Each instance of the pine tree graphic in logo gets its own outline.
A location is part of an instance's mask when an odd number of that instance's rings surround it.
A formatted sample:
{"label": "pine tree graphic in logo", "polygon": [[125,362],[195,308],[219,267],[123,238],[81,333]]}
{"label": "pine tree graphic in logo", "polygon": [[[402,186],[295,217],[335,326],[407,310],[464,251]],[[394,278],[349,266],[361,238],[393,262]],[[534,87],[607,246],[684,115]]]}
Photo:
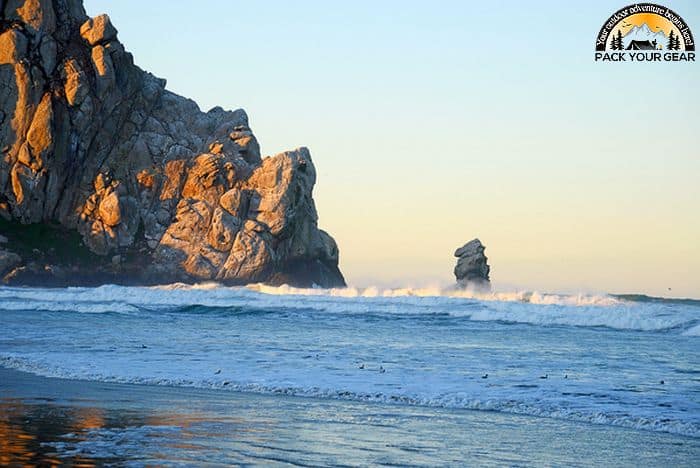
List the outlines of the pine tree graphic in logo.
{"label": "pine tree graphic in logo", "polygon": [[680,38],[671,31],[669,35],[668,43],[666,48],[669,50],[680,50]]}
{"label": "pine tree graphic in logo", "polygon": [[610,48],[613,50],[623,50],[624,48],[622,38],[622,34],[620,30],[618,30],[616,35],[613,36],[611,40]]}

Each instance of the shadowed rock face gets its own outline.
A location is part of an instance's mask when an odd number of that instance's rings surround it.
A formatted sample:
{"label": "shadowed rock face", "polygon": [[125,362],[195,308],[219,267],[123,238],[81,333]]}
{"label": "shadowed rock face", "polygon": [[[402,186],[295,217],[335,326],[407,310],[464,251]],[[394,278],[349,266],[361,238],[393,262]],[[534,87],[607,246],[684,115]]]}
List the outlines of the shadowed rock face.
{"label": "shadowed rock face", "polygon": [[[226,111],[218,107],[205,113],[192,101],[165,90],[165,82],[138,68],[117,38],[117,31],[106,15],[88,19],[80,0],[1,0],[0,11],[0,231],[9,241],[1,246],[0,276],[8,283],[71,284],[110,282],[144,283],[214,280],[230,284],[264,282],[330,286],[345,285],[338,267],[338,249],[333,239],[317,227],[317,214],[311,194],[317,174],[306,147],[263,159],[244,110]],[[50,229],[36,239],[36,225]]]}
{"label": "shadowed rock face", "polygon": [[458,285],[462,287],[475,287],[481,289],[490,287],[490,280],[489,276],[490,268],[487,262],[487,258],[484,254],[485,248],[479,239],[473,239],[455,251],[454,255],[459,258],[455,267],[454,272]]}

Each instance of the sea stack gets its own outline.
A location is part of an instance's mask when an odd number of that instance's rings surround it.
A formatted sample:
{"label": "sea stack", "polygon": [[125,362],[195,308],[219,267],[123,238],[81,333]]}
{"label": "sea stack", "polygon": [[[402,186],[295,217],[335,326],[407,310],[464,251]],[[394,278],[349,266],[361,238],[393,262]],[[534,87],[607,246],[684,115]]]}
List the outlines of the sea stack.
{"label": "sea stack", "polygon": [[456,250],[454,254],[458,259],[454,272],[458,285],[463,288],[490,289],[490,280],[489,276],[490,268],[487,262],[488,260],[484,253],[485,247],[479,239],[473,239],[461,247]]}
{"label": "sea stack", "polygon": [[[89,19],[80,0],[15,0],[0,2],[0,218],[0,233],[6,240],[0,253],[0,278],[4,283],[66,286],[109,283],[142,284],[212,280],[227,284],[258,282],[304,286],[344,286],[344,279],[338,267],[338,247],[331,236],[317,227],[318,217],[312,194],[317,175],[309,150],[304,147],[263,158],[244,109],[229,111],[216,107],[203,113],[195,102],[167,90],[165,81],[139,68],[118,38],[118,32],[106,14]],[[187,73],[187,59],[183,58],[182,73]],[[231,95],[245,91],[232,86]]]}

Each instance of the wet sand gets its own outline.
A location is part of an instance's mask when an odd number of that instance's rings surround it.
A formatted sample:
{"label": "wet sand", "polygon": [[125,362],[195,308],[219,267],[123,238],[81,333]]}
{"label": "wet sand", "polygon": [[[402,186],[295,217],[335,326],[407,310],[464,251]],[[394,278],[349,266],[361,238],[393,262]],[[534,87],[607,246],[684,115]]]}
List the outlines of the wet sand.
{"label": "wet sand", "polygon": [[649,466],[693,466],[700,457],[700,440],[681,436],[570,422],[553,419],[464,410],[448,410],[280,396],[270,396],[212,390],[77,381],[47,378],[0,368],[0,464],[27,464],[89,466],[109,464],[125,465],[258,464],[287,466],[350,465],[517,465],[584,466],[604,465]]}

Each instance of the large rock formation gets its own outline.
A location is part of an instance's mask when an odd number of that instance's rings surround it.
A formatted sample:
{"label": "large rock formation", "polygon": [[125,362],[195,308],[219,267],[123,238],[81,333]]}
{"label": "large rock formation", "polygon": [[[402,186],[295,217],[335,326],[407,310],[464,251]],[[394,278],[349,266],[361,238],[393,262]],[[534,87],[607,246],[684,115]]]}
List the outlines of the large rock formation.
{"label": "large rock formation", "polygon": [[454,255],[459,258],[455,267],[454,272],[458,285],[462,287],[474,287],[479,289],[490,288],[490,280],[489,276],[490,268],[487,262],[488,260],[484,253],[485,248],[479,239],[473,239],[455,251]]}
{"label": "large rock formation", "polygon": [[218,107],[204,113],[194,102],[166,90],[164,81],[136,67],[131,56],[117,39],[117,31],[106,15],[88,19],[80,0],[0,0],[0,233],[8,239],[0,255],[3,280],[10,283],[73,284],[106,282],[141,283],[211,280],[232,284],[262,282],[333,286],[345,284],[338,268],[338,249],[333,239],[317,227],[317,214],[311,193],[317,176],[308,149],[302,148],[263,159],[244,110],[226,111]]}

